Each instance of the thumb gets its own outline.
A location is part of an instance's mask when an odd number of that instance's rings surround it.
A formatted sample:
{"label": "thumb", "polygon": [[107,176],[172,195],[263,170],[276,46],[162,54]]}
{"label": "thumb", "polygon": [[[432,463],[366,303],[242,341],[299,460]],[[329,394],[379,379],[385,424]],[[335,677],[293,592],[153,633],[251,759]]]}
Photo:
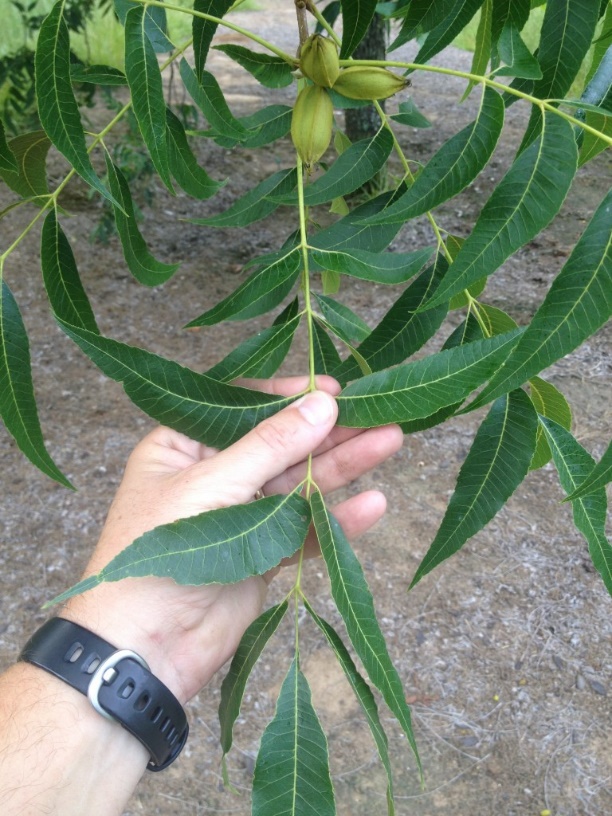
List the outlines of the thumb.
{"label": "thumb", "polygon": [[306,395],[275,415],[263,421],[235,444],[217,454],[207,465],[214,468],[215,479],[225,494],[229,493],[235,502],[246,502],[268,481],[284,472],[287,468],[302,461],[322,443],[334,426],[337,415],[337,405],[332,396],[323,391],[315,391]]}

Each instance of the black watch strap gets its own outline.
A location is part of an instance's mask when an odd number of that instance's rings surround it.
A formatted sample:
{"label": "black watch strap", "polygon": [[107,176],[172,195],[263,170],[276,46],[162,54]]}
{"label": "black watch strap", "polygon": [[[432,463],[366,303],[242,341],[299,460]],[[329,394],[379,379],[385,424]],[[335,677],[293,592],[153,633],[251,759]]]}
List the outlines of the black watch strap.
{"label": "black watch strap", "polygon": [[151,759],[146,768],[152,771],[163,770],[174,761],[184,746],[188,735],[188,724],[181,704],[167,687],[151,673],[143,659],[129,650],[119,650],[90,631],[70,621],[60,618],[53,618],[46,623],[30,638],[20,655],[20,659],[38,666],[61,679],[88,697],[96,710],[105,717],[116,721],[141,742],[150,753]]}

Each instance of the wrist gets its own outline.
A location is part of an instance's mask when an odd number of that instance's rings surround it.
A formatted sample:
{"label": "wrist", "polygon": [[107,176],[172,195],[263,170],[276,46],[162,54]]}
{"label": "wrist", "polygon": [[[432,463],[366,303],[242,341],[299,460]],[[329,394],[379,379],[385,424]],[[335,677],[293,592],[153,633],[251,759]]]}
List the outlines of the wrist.
{"label": "wrist", "polygon": [[144,771],[149,757],[143,746],[118,724],[100,717],[86,698],[57,678],[35,666],[22,662],[9,669],[0,679],[0,785],[3,814],[7,816],[36,812],[55,813],[64,816],[81,816],[86,813],[108,816],[122,812],[133,790]]}
{"label": "wrist", "polygon": [[238,584],[223,586],[179,586],[169,579],[141,578],[104,583],[83,594],[70,599],[59,615],[84,627],[120,648],[132,649],[145,659],[151,670],[173,693],[183,706],[196,695],[233,654],[245,629],[259,615],[266,593],[266,583],[260,576]]}
{"label": "wrist", "polygon": [[54,676],[84,696],[101,718],[116,722],[143,744],[151,757],[147,767],[153,771],[164,770],[180,753],[190,732],[182,705],[165,684],[151,672],[145,660],[133,650],[121,649],[79,624],[58,616],[48,621],[32,635],[21,653],[21,660],[34,665]]}
{"label": "wrist", "polygon": [[[87,629],[112,644],[118,649],[128,649],[134,651],[145,660],[153,674],[166,685],[183,706],[186,702],[185,685],[173,659],[173,650],[163,626],[158,625],[154,619],[143,620],[139,615],[131,614],[129,607],[118,598],[112,600],[103,593],[93,592],[71,599],[59,613],[60,616]],[[114,585],[113,590],[119,587]]]}

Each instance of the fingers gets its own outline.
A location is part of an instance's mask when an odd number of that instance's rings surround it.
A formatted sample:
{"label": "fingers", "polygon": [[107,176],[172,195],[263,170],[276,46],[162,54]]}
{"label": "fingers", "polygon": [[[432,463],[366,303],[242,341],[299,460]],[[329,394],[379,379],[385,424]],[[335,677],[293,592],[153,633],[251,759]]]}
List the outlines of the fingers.
{"label": "fingers", "polygon": [[[246,378],[238,380],[233,384],[271,394],[283,396],[291,396],[296,395],[307,390],[310,383],[309,377],[307,376],[299,376],[268,379],[254,379]],[[323,390],[335,397],[340,392],[341,387],[335,379],[326,375],[317,375],[315,378],[315,385],[317,390]]]}
{"label": "fingers", "polygon": [[[211,488],[217,493],[222,504],[248,501],[259,488],[279,475],[288,468],[302,461],[322,443],[333,427],[337,416],[336,401],[325,390],[310,393],[260,424],[232,446],[217,454],[211,462],[214,467],[214,483]],[[203,468],[208,468],[209,462],[203,462]],[[195,468],[192,475],[197,475]]]}
{"label": "fingers", "polygon": [[[322,493],[327,493],[344,486],[383,462],[401,448],[403,441],[403,434],[398,426],[392,425],[367,430],[358,435],[354,435],[332,447],[321,446],[322,452],[315,456],[312,467],[312,476]],[[302,462],[289,468],[283,473],[264,485],[265,494],[292,491],[306,476],[306,464]]]}
{"label": "fingers", "polygon": [[[385,512],[387,504],[385,496],[380,491],[366,491],[348,499],[332,508],[332,512],[341,525],[347,538],[352,539],[366,532],[380,520]],[[314,529],[311,528],[304,546],[304,557],[309,559],[320,556],[320,547]],[[298,562],[300,555],[299,550],[295,555],[283,561],[281,566],[288,566]],[[279,566],[264,576],[268,582],[279,572]]]}
{"label": "fingers", "polygon": [[[359,494],[346,500],[332,508],[333,514],[340,523],[347,538],[351,540],[366,532],[380,520],[386,511],[387,503],[384,494],[379,491],[371,490]],[[319,547],[313,532],[307,539],[305,553],[306,557],[312,557],[319,554]]]}
{"label": "fingers", "polygon": [[[185,435],[168,427],[160,426],[144,437],[134,450],[131,457],[132,464],[146,465],[148,470],[159,472],[170,472],[183,469],[217,454],[217,450],[191,439]],[[262,392],[286,397],[300,394],[306,390],[310,384],[309,375],[269,379],[239,379],[233,384]],[[341,388],[337,380],[325,375],[315,377],[316,388],[334,396],[340,392]],[[360,433],[360,429],[335,429],[332,434],[340,433],[348,435]]]}

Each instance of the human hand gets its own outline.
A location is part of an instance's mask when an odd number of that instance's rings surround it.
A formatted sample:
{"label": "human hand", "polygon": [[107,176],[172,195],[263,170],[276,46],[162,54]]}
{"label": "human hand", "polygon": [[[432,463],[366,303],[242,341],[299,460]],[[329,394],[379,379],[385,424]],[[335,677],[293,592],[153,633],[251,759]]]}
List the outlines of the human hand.
{"label": "human hand", "polygon": [[[113,502],[99,542],[84,575],[96,573],[141,534],[157,526],[219,508],[250,501],[259,488],[267,495],[291,491],[305,479],[308,454],[313,454],[312,477],[323,493],[337,490],[386,459],[401,447],[402,433],[396,425],[362,431],[334,427],[338,411],[333,397],[340,388],[330,377],[318,377],[318,390],[259,424],[255,429],[221,453],[162,426],[141,441],[128,460],[124,478]],[[246,627],[260,614],[270,574],[227,585],[182,586],[169,579],[151,578],[125,579],[117,583],[105,583],[69,601],[61,615],[89,628],[121,648],[131,648],[142,655],[159,678],[169,686],[182,703],[193,697],[234,652]],[[383,515],[386,504],[383,494],[368,490],[343,502],[333,510],[349,538],[367,530]],[[307,378],[291,378],[247,383],[252,387],[287,396],[300,393],[308,386]],[[316,542],[312,533],[306,543],[306,555],[317,554]]]}

